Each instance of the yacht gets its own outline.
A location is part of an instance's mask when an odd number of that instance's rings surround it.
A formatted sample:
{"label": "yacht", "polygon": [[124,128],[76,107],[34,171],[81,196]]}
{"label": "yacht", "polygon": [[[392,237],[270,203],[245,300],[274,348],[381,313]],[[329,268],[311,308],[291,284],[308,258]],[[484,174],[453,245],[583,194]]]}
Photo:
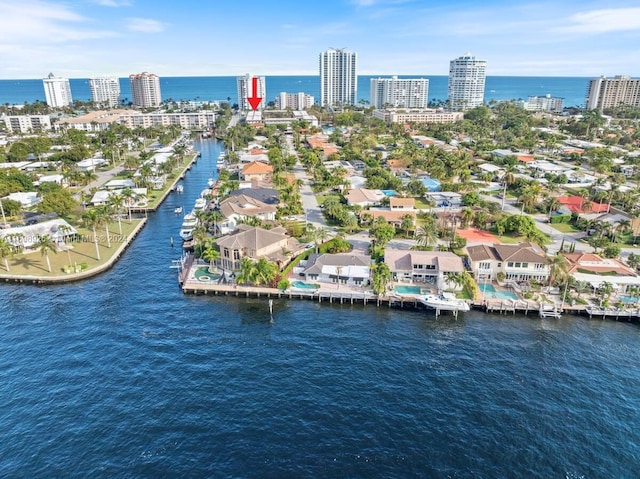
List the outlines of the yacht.
{"label": "yacht", "polygon": [[217,160],[216,165],[217,170],[220,170],[226,167],[225,154],[224,152],[219,155]]}
{"label": "yacht", "polygon": [[209,178],[207,182],[208,187],[211,188],[215,185],[215,183],[213,179],[214,178]]}
{"label": "yacht", "polygon": [[196,215],[193,211],[184,216],[182,225],[179,234],[181,238],[185,241],[192,239],[192,233],[194,228],[198,225],[199,221]]}
{"label": "yacht", "polygon": [[175,208],[174,211],[175,214],[181,214],[183,210],[184,209],[180,206],[179,206]]}
{"label": "yacht", "polygon": [[183,193],[184,188],[182,184],[180,184],[176,186],[176,192],[179,193]]}
{"label": "yacht", "polygon": [[430,308],[441,310],[460,311],[469,311],[470,309],[469,304],[462,300],[457,299],[453,293],[443,293],[441,294],[428,294],[420,298],[421,303]]}
{"label": "yacht", "polygon": [[199,197],[201,198],[196,199],[194,205],[194,210],[204,210],[207,205],[207,201],[205,198]]}

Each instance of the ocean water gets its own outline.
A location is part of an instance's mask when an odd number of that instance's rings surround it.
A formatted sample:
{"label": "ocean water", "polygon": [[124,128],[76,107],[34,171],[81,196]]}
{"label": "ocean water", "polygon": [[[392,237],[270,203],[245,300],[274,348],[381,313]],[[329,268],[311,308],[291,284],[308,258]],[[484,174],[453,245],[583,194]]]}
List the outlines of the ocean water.
{"label": "ocean water", "polygon": [[[499,100],[525,99],[529,96],[550,94],[555,97],[565,98],[564,106],[584,106],[589,78],[573,77],[521,77],[487,76],[485,88],[485,101]],[[237,103],[236,77],[160,77],[162,99],[187,100],[224,100],[229,98],[233,103]],[[301,91],[313,95],[318,102],[320,97],[319,76],[267,76],[265,80],[268,101],[274,100],[281,91],[293,93]],[[45,99],[42,81],[37,78],[27,80],[0,80],[0,104],[17,104]],[[400,78],[428,78],[430,82],[429,87],[429,99],[447,100],[447,76],[422,76],[408,75]],[[87,79],[71,79],[70,83],[73,99],[90,101],[90,91]],[[360,75],[358,79],[358,99],[370,100],[370,79],[377,77]],[[131,99],[130,87],[128,78],[120,78],[121,97]]]}
{"label": "ocean water", "polygon": [[176,206],[190,207],[212,174],[220,146],[213,140],[197,144],[203,155],[185,180],[185,192],[170,196],[113,269],[93,279],[60,287],[0,284],[0,477],[109,478],[113,477],[336,478],[460,478],[529,477],[552,478],[640,478],[640,371],[640,337],[638,325],[570,317],[559,320],[468,313],[456,320],[449,316],[436,317],[422,310],[405,310],[275,299],[272,319],[265,299],[182,295],[169,264],[181,254],[168,240],[178,232],[182,218],[173,212]]}

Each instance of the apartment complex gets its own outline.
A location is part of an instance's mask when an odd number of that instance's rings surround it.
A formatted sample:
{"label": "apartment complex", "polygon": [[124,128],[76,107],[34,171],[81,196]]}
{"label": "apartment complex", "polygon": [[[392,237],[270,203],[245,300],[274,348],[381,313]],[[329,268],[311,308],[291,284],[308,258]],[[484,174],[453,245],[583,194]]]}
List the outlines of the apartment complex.
{"label": "apartment complex", "polygon": [[118,78],[114,77],[98,77],[94,78],[90,78],[89,81],[92,102],[108,107],[117,107],[120,103],[120,84]]}
{"label": "apartment complex", "polygon": [[132,95],[132,102],[134,107],[144,108],[155,107],[159,106],[162,102],[161,98],[160,81],[158,76],[151,73],[144,72],[137,74],[132,74],[129,76]]}
{"label": "apartment complex", "polygon": [[96,111],[78,117],[63,119],[54,124],[55,130],[69,128],[92,132],[107,130],[114,123],[123,124],[132,129],[138,127],[146,128],[154,126],[168,126],[175,125],[185,129],[199,129],[210,128],[214,126],[216,117],[215,113],[211,111],[206,111],[183,113],[167,113],[157,112],[144,114],[134,110],[109,110],[105,111]]}
{"label": "apartment complex", "polygon": [[616,76],[612,78],[602,77],[590,80],[586,100],[586,110],[592,110],[596,109],[601,111],[604,109],[621,106],[627,106],[640,107],[640,79],[627,76]]}
{"label": "apartment complex", "polygon": [[3,115],[0,119],[4,120],[7,130],[11,133],[27,133],[51,130],[51,123],[49,115]]}
{"label": "apartment complex", "polygon": [[448,84],[448,90],[449,108],[453,110],[464,110],[474,108],[483,104],[484,97],[486,70],[487,62],[483,60],[479,60],[474,56],[468,53],[451,61],[450,66]]}
{"label": "apartment complex", "polygon": [[424,78],[414,79],[399,79],[396,75],[389,78],[372,78],[370,81],[370,104],[375,108],[395,107],[396,108],[415,108],[422,109],[427,108],[428,102],[428,92],[429,80]]}
{"label": "apartment complex", "polygon": [[373,111],[373,116],[384,121],[389,124],[392,123],[399,123],[403,124],[408,123],[454,123],[463,119],[465,115],[459,111],[447,111],[440,109],[378,109]]}
{"label": "apartment complex", "polygon": [[295,93],[290,93],[282,92],[275,98],[275,104],[276,108],[280,109],[305,110],[311,107],[315,102],[314,97],[303,92]]}
{"label": "apartment complex", "polygon": [[[266,82],[264,76],[257,77],[247,73],[246,75],[237,77],[237,88],[238,106],[240,110],[247,111],[252,111],[253,109],[248,99],[251,98],[260,98],[262,99],[258,105],[257,110],[264,110],[266,103]],[[256,80],[255,84],[256,88],[254,92],[254,77]]]}
{"label": "apartment complex", "polygon": [[355,105],[357,100],[357,54],[344,49],[329,49],[319,55],[319,70],[320,76],[321,106],[351,105]]}
{"label": "apartment complex", "polygon": [[529,96],[526,102],[520,102],[520,104],[525,110],[530,111],[539,112],[562,113],[564,106],[564,98],[552,97],[549,93],[545,96]]}
{"label": "apartment complex", "polygon": [[61,108],[72,104],[72,98],[69,79],[65,78],[55,77],[53,73],[50,73],[47,78],[43,79],[43,84],[45,92],[45,96],[47,105],[53,108]]}

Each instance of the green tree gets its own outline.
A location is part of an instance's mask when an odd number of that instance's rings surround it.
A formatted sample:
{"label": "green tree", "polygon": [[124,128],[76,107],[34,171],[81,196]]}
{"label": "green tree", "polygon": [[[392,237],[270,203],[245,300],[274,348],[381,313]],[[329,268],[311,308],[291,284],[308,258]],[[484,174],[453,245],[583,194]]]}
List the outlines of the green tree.
{"label": "green tree", "polygon": [[45,257],[47,265],[48,271],[50,273],[52,272],[50,263],[49,252],[57,253],[57,248],[55,242],[54,243],[49,235],[40,235],[37,237],[37,241],[35,245],[40,251],[42,256]]}
{"label": "green tree", "polygon": [[392,274],[387,264],[383,262],[379,263],[376,263],[373,268],[372,287],[373,292],[378,295],[384,294],[388,285],[392,278]]}
{"label": "green tree", "polygon": [[215,262],[220,256],[220,254],[213,239],[209,239],[205,244],[205,247],[203,251],[202,256],[204,260],[209,262],[209,267],[208,271],[213,274],[214,270],[214,266]]}
{"label": "green tree", "polygon": [[6,271],[9,272],[10,270],[8,260],[11,257],[15,254],[16,250],[15,246],[10,242],[8,241],[6,237],[0,237],[0,256],[4,262]]}
{"label": "green tree", "polygon": [[96,252],[96,257],[99,262],[101,260],[99,248],[98,239],[96,228],[102,225],[102,218],[98,211],[94,207],[85,211],[82,216],[82,222],[85,227],[92,229],[93,233],[94,241]]}
{"label": "green tree", "polygon": [[379,246],[382,247],[391,241],[394,237],[396,232],[395,227],[391,224],[389,224],[384,218],[380,217],[374,221],[369,231],[369,235],[374,238]]}

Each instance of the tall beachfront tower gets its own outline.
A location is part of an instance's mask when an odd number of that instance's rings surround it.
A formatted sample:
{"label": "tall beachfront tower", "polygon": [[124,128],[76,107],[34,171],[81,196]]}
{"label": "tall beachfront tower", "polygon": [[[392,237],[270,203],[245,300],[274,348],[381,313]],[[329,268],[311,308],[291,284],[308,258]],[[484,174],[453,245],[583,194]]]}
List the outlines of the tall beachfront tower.
{"label": "tall beachfront tower", "polygon": [[[264,75],[259,77],[247,73],[246,75],[237,77],[237,90],[238,106],[240,110],[246,111],[253,110],[248,100],[249,97],[258,98],[262,98],[262,100],[259,104],[257,110],[264,110],[267,102],[266,95],[266,83]],[[256,85],[258,87],[256,92],[253,91],[253,78],[257,79]]]}
{"label": "tall beachfront tower", "polygon": [[355,105],[357,100],[357,54],[344,49],[329,49],[319,55],[320,89],[320,105],[325,106],[348,105]]}
{"label": "tall beachfront tower", "polygon": [[372,78],[370,81],[370,105],[377,109],[382,108],[386,105],[398,108],[414,108],[423,109],[427,108],[428,102],[428,90],[429,80],[424,78],[416,79],[399,79],[396,75],[389,78]]}
{"label": "tall beachfront tower", "polygon": [[586,110],[592,110],[596,109],[600,110],[622,106],[640,107],[640,79],[627,76],[616,76],[612,78],[602,77],[590,80],[586,100]]}
{"label": "tall beachfront tower", "polygon": [[460,57],[450,61],[450,66],[448,84],[448,90],[449,108],[452,110],[465,110],[479,106],[483,104],[484,97],[486,70],[487,62],[484,60],[479,60],[468,53]]}
{"label": "tall beachfront tower", "polygon": [[155,107],[159,106],[161,103],[161,98],[160,81],[158,76],[154,74],[144,72],[137,74],[132,74],[129,76],[131,88],[133,106],[142,108]]}
{"label": "tall beachfront tower", "polygon": [[45,96],[47,105],[54,108],[60,108],[72,104],[72,98],[69,80],[66,78],[55,77],[51,72],[47,78],[43,79],[43,83],[45,92]]}
{"label": "tall beachfront tower", "polygon": [[95,78],[90,78],[89,81],[92,102],[106,106],[111,107],[119,106],[120,102],[120,86],[118,78],[114,77],[97,77]]}

